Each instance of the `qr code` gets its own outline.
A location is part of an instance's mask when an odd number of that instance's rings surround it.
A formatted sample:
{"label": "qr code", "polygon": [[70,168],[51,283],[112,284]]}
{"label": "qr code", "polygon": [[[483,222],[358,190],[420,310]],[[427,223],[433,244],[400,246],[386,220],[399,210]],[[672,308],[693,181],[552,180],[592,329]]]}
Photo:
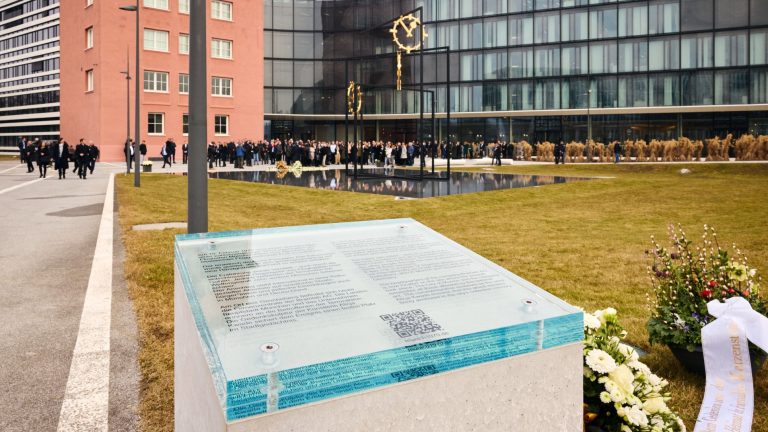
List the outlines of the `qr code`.
{"label": "qr code", "polygon": [[403,338],[432,333],[442,330],[441,326],[433,322],[430,317],[425,314],[421,309],[414,310],[383,315],[379,316],[388,323],[391,328],[399,337]]}

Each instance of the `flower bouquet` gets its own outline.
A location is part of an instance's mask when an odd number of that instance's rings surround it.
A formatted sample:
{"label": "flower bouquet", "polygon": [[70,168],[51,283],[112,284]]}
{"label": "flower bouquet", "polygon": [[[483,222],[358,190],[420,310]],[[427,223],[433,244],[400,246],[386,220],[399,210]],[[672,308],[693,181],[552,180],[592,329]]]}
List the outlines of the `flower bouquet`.
{"label": "flower bouquet", "polygon": [[670,397],[669,393],[664,391],[668,382],[652,373],[644,363],[640,362],[637,351],[621,341],[626,337],[626,333],[618,322],[616,311],[612,307],[592,314],[584,313],[585,338],[584,347],[584,403],[586,431],[657,432],[684,432],[686,428],[680,417],[670,410],[666,404]]}
{"label": "flower bouquet", "polygon": [[[669,226],[670,249],[664,247],[652,238],[653,249],[645,252],[651,259],[647,270],[653,286],[653,297],[649,299],[651,315],[647,325],[651,343],[667,344],[682,363],[694,372],[703,373],[703,357],[701,353],[701,329],[715,318],[708,315],[707,303],[713,300],[724,301],[732,297],[744,297],[756,312],[765,315],[768,307],[760,297],[760,277],[755,269],[748,266],[748,259],[733,245],[733,254],[719,246],[715,230],[705,225],[701,246],[696,246],[689,240],[681,227]],[[765,358],[762,352],[754,346],[752,359],[762,363]]]}

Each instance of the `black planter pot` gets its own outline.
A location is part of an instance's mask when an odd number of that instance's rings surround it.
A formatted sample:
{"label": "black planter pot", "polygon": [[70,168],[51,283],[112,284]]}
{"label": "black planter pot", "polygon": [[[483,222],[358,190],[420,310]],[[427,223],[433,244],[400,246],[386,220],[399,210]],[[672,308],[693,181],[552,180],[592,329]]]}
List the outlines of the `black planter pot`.
{"label": "black planter pot", "polygon": [[[689,371],[702,376],[706,375],[705,368],[704,357],[702,347],[698,346],[693,352],[684,347],[673,345],[668,345],[669,349],[681,364]],[[760,370],[768,358],[768,354],[761,350],[750,346],[750,358],[753,376]]]}

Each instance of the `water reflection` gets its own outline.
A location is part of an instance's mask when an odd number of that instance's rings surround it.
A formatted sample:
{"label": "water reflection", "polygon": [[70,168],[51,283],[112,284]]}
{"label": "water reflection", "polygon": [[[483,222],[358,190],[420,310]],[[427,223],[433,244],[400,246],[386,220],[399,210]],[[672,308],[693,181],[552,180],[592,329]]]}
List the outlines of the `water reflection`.
{"label": "water reflection", "polygon": [[[540,186],[586,180],[589,178],[533,175],[504,174],[481,172],[452,172],[450,181],[422,181],[399,179],[361,179],[355,180],[350,176],[346,176],[344,170],[307,171],[300,174],[257,171],[247,172],[225,172],[211,173],[210,178],[255,182],[268,184],[306,187],[318,189],[348,191],[396,196],[410,198],[425,198],[517,188]],[[395,175],[413,175],[415,171],[394,170]]]}

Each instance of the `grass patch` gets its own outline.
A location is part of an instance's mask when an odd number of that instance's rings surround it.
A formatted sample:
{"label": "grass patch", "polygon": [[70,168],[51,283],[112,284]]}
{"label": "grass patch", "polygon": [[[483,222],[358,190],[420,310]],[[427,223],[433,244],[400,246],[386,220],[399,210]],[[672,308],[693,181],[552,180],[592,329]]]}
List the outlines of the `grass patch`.
{"label": "grass patch", "polygon": [[[765,215],[768,211],[768,164],[650,165],[584,165],[508,167],[498,168],[497,172],[582,176],[607,176],[615,178],[523,189],[499,191],[422,200],[396,201],[391,197],[221,180],[209,181],[209,218],[211,231],[405,217],[414,218],[559,297],[588,310],[614,306],[630,335],[629,341],[649,351],[646,361],[654,371],[669,379],[674,398],[671,405],[680,412],[691,431],[703,396],[703,380],[685,372],[664,346],[648,346],[645,324],[648,317],[646,295],[650,290],[643,251],[649,247],[649,236],[665,237],[667,223],[682,223],[694,239],[705,223],[717,227],[719,239],[736,243],[765,276],[768,271],[768,226]],[[138,318],[140,337],[141,398],[140,407],[141,425],[143,431],[172,431],[173,422],[173,235],[182,231],[132,232],[132,225],[186,220],[186,176],[144,175],[141,189],[133,189],[131,177],[117,176],[121,229],[126,248],[126,273]],[[755,432],[768,432],[768,397],[768,367],[756,376]],[[693,173],[683,176],[678,171],[687,166]]]}

